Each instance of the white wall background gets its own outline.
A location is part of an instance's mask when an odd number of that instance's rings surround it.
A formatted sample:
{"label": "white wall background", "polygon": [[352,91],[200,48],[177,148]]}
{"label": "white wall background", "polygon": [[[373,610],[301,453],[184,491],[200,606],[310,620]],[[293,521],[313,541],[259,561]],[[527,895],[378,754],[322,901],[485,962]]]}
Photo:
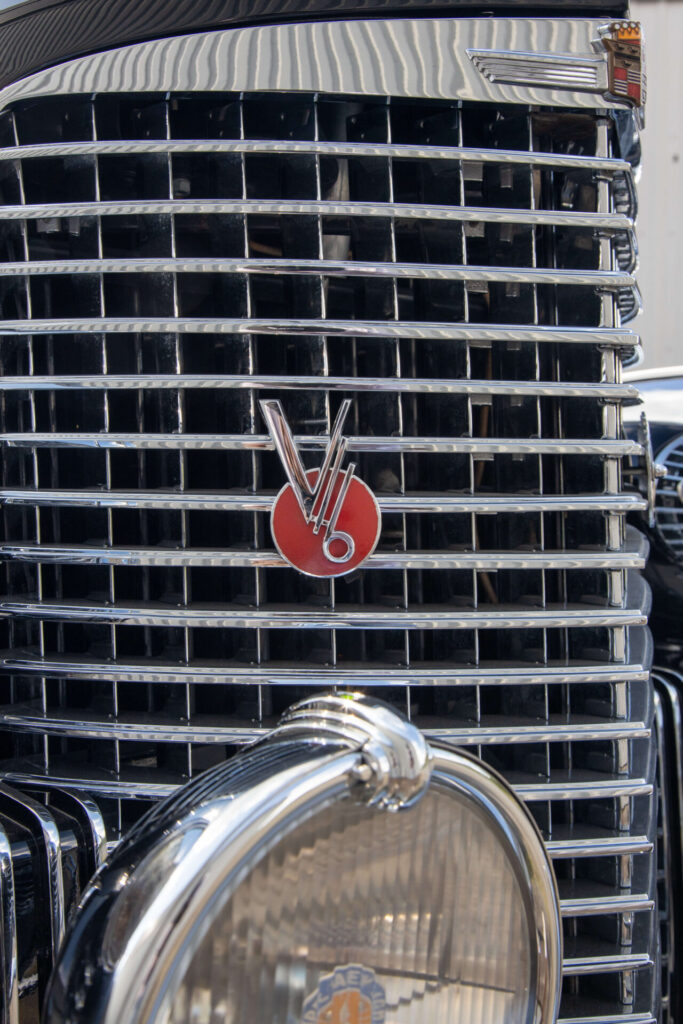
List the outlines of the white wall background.
{"label": "white wall background", "polygon": [[644,311],[631,326],[641,333],[645,354],[644,366],[654,367],[683,363],[683,0],[635,0],[631,5],[631,16],[642,22],[645,35],[647,70],[647,89],[646,122],[642,137],[644,155],[639,190],[639,215],[637,227],[640,251],[639,285],[643,295]]}

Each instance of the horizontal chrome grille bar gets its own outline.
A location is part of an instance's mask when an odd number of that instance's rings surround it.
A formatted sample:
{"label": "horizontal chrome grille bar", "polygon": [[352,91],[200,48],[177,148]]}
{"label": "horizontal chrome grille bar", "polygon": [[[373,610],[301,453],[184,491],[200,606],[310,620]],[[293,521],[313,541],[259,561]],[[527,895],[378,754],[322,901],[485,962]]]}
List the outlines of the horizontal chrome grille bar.
{"label": "horizontal chrome grille bar", "polygon": [[[653,785],[646,779],[641,778],[631,779],[618,775],[607,777],[602,774],[585,772],[583,777],[566,777],[565,782],[554,778],[549,781],[513,784],[515,790],[520,798],[528,802],[552,800],[599,799],[615,797],[631,797],[639,795],[650,795],[653,791]],[[574,775],[580,776],[581,772]]]}
{"label": "horizontal chrome grille bar", "polygon": [[[517,569],[633,569],[645,567],[645,555],[634,550],[625,552],[541,551],[431,551],[423,549],[419,551],[376,552],[364,564],[365,569],[444,569],[463,568],[477,570]],[[89,546],[36,544],[0,544],[0,557],[35,563],[157,566],[283,568],[289,564],[275,551],[257,551],[189,549],[170,550],[162,547],[125,549]]]}
{"label": "horizontal chrome grille bar", "polygon": [[592,974],[619,973],[636,970],[652,966],[652,960],[647,953],[625,953],[604,956],[567,958],[563,961],[563,977]]}
{"label": "horizontal chrome grille bar", "polygon": [[168,374],[110,375],[75,375],[0,376],[0,390],[93,390],[178,389],[296,390],[404,393],[442,394],[482,396],[510,396],[597,399],[632,402],[639,401],[639,391],[633,385],[512,381],[446,380],[388,377],[309,377],[250,375],[205,376],[197,374]]}
{"label": "horizontal chrome grille bar", "polygon": [[0,616],[12,615],[47,620],[68,620],[84,622],[107,622],[122,625],[132,625],[229,628],[238,629],[262,628],[339,629],[505,629],[610,627],[647,624],[647,615],[638,609],[602,608],[593,606],[545,608],[525,608],[520,605],[483,605],[473,611],[439,607],[427,610],[405,612],[365,606],[359,610],[341,610],[327,611],[305,605],[284,609],[247,608],[227,605],[216,607],[175,607],[149,603],[139,606],[120,606],[44,601],[22,601],[1,599]]}
{"label": "horizontal chrome grille bar", "polygon": [[[102,796],[138,799],[159,799],[173,794],[186,780],[178,777],[173,781],[163,781],[161,771],[140,769],[135,779],[118,778],[84,765],[77,776],[68,776],[61,773],[59,765],[55,766],[49,777],[33,769],[27,771],[21,767],[0,769],[0,778],[15,784],[32,786],[36,788],[62,787],[68,789],[77,789]],[[544,781],[531,785],[513,784],[512,787],[520,798],[528,802],[549,800],[598,799],[625,797],[652,794],[652,785],[643,779],[625,779],[619,775],[609,778],[601,776],[593,780]]]}
{"label": "horizontal chrome grille bar", "polygon": [[614,895],[567,899],[561,899],[561,913],[563,917],[579,917],[603,914],[616,914],[649,911],[654,910],[655,902],[645,894],[629,894],[627,895]]}
{"label": "horizontal chrome grille bar", "polygon": [[605,290],[633,287],[636,282],[632,275],[618,271],[566,270],[539,267],[524,268],[442,264],[350,261],[346,260],[329,260],[196,258],[192,259],[168,258],[108,259],[16,262],[0,263],[0,276],[32,276],[56,274],[149,273],[191,273],[293,275],[336,277],[357,276],[367,278],[446,280],[460,282],[478,282],[588,286]]}
{"label": "horizontal chrome grille bar", "polygon": [[390,219],[453,221],[463,223],[485,223],[580,228],[610,233],[628,233],[633,231],[633,222],[623,214],[572,212],[553,210],[534,210],[511,208],[392,203],[356,202],[238,199],[214,199],[208,200],[175,199],[169,200],[115,201],[95,201],[80,203],[53,203],[0,206],[0,220],[39,220],[59,218],[185,214],[213,214],[292,216],[366,217]]}
{"label": "horizontal chrome grille bar", "polygon": [[622,1013],[611,1015],[602,1015],[586,1017],[558,1018],[557,1024],[658,1024],[655,1019],[650,1013],[638,1013],[625,1015]]}
{"label": "horizontal chrome grille bar", "polygon": [[[514,439],[418,437],[393,437],[349,436],[346,440],[346,451],[363,453],[384,452],[406,452],[444,454],[598,455],[615,458],[624,456],[637,457],[643,454],[643,446],[632,440],[572,440],[544,438]],[[243,434],[175,434],[149,433],[131,434],[68,432],[36,433],[24,432],[0,434],[0,445],[12,447],[139,449],[210,450],[237,451],[273,451],[274,445],[269,435]],[[325,436],[299,435],[294,439],[300,451],[325,451],[330,440]]]}
{"label": "horizontal chrome grille bar", "polygon": [[554,859],[565,859],[610,856],[635,855],[652,852],[654,844],[646,835],[632,835],[621,833],[614,833],[610,835],[570,836],[560,839],[546,839],[545,844],[549,855]]}
{"label": "horizontal chrome grille bar", "polygon": [[[106,716],[95,716],[83,713],[76,718],[65,712],[59,715],[41,712],[35,708],[13,705],[0,708],[0,726],[19,732],[126,741],[175,743],[242,744],[251,743],[267,734],[276,722],[269,727],[233,724],[222,725],[200,719],[189,724],[173,721],[113,721]],[[651,729],[643,722],[606,721],[602,720],[528,724],[528,720],[518,719],[511,724],[479,725],[471,722],[442,728],[418,722],[423,733],[430,739],[470,746],[498,744],[535,743],[647,738]]]}
{"label": "horizontal chrome grille bar", "polygon": [[[2,489],[0,493],[0,502],[15,505],[100,508],[142,508],[229,511],[270,511],[276,495],[215,492],[209,493],[170,491],[118,491],[27,489]],[[378,503],[383,512],[407,512],[437,514],[515,512],[553,512],[590,511],[619,512],[640,511],[646,508],[646,500],[634,494],[572,495],[467,495],[442,493],[437,494],[378,495]]]}
{"label": "horizontal chrome grille bar", "polygon": [[66,659],[57,655],[45,657],[29,652],[13,651],[0,654],[0,671],[22,674],[28,673],[61,678],[86,678],[95,680],[152,683],[190,683],[245,686],[259,684],[320,687],[359,685],[366,687],[399,685],[435,686],[442,685],[529,685],[602,684],[630,681],[645,681],[648,677],[648,669],[640,663],[610,664],[575,663],[556,665],[506,664],[503,668],[486,664],[474,667],[455,664],[444,666],[440,664],[408,667],[358,666],[303,668],[273,664],[266,667],[254,665],[233,665],[229,663],[189,664],[166,662],[150,659],[140,662],[122,660],[100,662],[74,656]]}
{"label": "horizontal chrome grille bar", "polygon": [[92,155],[134,155],[148,153],[166,154],[183,153],[279,155],[316,155],[340,157],[370,157],[423,160],[455,160],[465,162],[520,165],[538,167],[554,167],[567,170],[591,170],[610,177],[619,174],[632,175],[632,167],[627,161],[609,158],[519,150],[495,149],[479,149],[471,147],[444,147],[425,145],[365,142],[345,142],[274,140],[144,140],[130,139],[18,145],[20,146],[0,148],[0,161]]}
{"label": "horizontal chrome grille bar", "polygon": [[147,333],[209,333],[243,335],[261,334],[266,335],[330,336],[354,338],[412,338],[416,339],[475,342],[536,343],[564,343],[621,348],[634,348],[639,342],[638,336],[628,329],[579,327],[569,328],[537,326],[529,327],[489,324],[462,324],[418,322],[354,320],[194,318],[129,318],[103,316],[91,318],[61,319],[0,320],[0,334]]}

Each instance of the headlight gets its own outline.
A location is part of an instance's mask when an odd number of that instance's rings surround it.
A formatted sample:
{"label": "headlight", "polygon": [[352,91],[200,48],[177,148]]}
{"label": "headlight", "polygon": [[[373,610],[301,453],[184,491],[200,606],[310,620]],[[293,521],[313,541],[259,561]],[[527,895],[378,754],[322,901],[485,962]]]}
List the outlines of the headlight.
{"label": "headlight", "polygon": [[335,696],[302,702],[266,741],[199,778],[144,818],[91,885],[54,975],[45,1020],[113,1024],[313,1024],[539,1024],[556,1020],[561,953],[558,902],[552,873],[533,821],[502,780],[477,760],[449,749],[428,746],[419,732],[387,708],[365,699]]}

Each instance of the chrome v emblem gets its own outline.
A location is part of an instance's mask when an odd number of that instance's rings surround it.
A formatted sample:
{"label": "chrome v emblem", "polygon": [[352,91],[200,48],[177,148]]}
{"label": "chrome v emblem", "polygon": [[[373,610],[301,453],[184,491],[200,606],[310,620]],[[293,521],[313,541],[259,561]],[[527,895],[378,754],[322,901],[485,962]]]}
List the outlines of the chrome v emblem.
{"label": "chrome v emblem", "polygon": [[379,537],[381,519],[377,503],[371,491],[355,474],[356,464],[351,462],[344,471],[342,466],[348,442],[342,433],[352,402],[346,398],[342,403],[333,425],[321,467],[316,470],[306,470],[280,402],[270,399],[259,403],[270,435],[283,467],[288,483],[276,498],[271,519],[273,538],[279,551],[290,564],[308,575],[321,576],[342,575],[358,567],[374,549]]}

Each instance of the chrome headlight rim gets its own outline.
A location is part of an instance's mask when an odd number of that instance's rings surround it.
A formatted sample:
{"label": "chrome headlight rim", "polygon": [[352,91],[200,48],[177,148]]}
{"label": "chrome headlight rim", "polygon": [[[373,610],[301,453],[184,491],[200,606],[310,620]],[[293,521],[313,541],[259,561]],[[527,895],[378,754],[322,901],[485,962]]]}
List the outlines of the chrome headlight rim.
{"label": "chrome headlight rim", "polygon": [[[539,832],[531,816],[501,776],[473,756],[442,744],[427,744],[417,729],[390,711],[399,729],[390,742],[412,744],[407,758],[399,756],[392,769],[414,760],[415,774],[404,800],[385,800],[387,778],[378,777],[375,743],[382,734],[383,705],[375,717],[379,702],[360,698],[365,715],[344,714],[343,698],[337,696],[302,702],[284,725],[251,750],[269,760],[278,752],[281,769],[237,793],[225,792],[224,773],[214,769],[216,791],[205,787],[205,802],[176,812],[173,807],[184,804],[182,794],[165,802],[163,813],[151,814],[95,878],[84,900],[85,924],[75,945],[69,941],[63,954],[64,970],[57,966],[46,1005],[45,1024],[63,1020],[68,1000],[70,1021],[86,1023],[95,1011],[102,1024],[152,1024],[163,1019],[198,947],[235,891],[264,856],[306,819],[344,798],[385,805],[383,813],[410,806],[429,785],[469,801],[484,816],[513,864],[529,923],[535,1024],[552,1024],[557,1018],[561,988],[562,934],[556,881]],[[88,992],[91,979],[105,968],[108,977]],[[371,740],[358,723],[364,719],[373,723]]]}

